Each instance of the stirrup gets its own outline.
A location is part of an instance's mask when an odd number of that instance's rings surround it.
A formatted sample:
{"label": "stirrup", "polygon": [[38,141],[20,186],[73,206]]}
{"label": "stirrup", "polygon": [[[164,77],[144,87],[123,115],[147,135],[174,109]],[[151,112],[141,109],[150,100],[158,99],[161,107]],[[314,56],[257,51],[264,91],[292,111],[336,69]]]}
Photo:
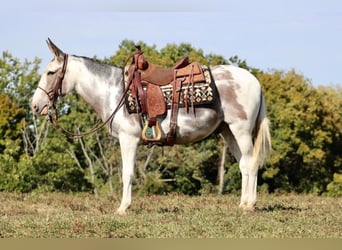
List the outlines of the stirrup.
{"label": "stirrup", "polygon": [[149,127],[148,124],[148,120],[146,120],[144,127],[142,131],[142,139],[147,142],[160,142],[161,138],[161,130],[160,130],[158,121],[157,120],[155,128],[156,130],[156,136],[153,138],[149,138],[147,134],[152,131],[148,131],[148,129],[152,129],[152,127]]}

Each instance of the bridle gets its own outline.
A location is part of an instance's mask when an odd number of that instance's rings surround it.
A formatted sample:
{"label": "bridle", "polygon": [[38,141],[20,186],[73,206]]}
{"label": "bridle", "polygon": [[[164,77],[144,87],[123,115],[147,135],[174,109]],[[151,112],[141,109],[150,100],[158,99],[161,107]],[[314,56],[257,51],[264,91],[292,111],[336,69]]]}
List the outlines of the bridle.
{"label": "bridle", "polygon": [[66,134],[73,137],[82,137],[93,133],[105,126],[108,122],[112,120],[120,108],[123,106],[126,94],[128,93],[131,83],[128,84],[117,106],[110,116],[108,117],[106,121],[102,122],[100,120],[88,131],[81,133],[74,133],[67,130],[60,125],[58,121],[58,111],[55,105],[59,97],[63,97],[62,89],[62,85],[66,71],[68,62],[68,54],[64,54],[62,70],[58,74],[55,82],[55,86],[50,90],[48,91],[38,86],[38,88],[44,92],[49,98],[48,115],[51,123],[56,126],[57,125]]}
{"label": "bridle", "polygon": [[63,60],[63,64],[62,69],[58,74],[56,80],[54,88],[48,91],[44,89],[39,86],[37,87],[40,89],[48,96],[50,103],[49,108],[49,110],[51,106],[54,107],[56,102],[58,99],[58,97],[63,96],[62,91],[62,83],[66,72],[68,61],[68,54],[64,54]]}

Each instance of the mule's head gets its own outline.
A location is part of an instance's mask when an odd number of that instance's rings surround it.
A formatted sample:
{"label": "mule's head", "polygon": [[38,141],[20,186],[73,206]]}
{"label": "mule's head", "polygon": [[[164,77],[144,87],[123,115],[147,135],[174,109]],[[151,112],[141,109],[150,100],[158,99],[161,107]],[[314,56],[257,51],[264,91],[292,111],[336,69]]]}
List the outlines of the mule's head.
{"label": "mule's head", "polygon": [[59,98],[66,94],[68,90],[66,83],[65,74],[66,74],[68,59],[68,55],[61,50],[48,38],[47,44],[54,56],[52,60],[47,66],[44,72],[41,76],[38,86],[33,96],[31,105],[34,113],[41,115],[47,115],[49,110],[55,103]]}

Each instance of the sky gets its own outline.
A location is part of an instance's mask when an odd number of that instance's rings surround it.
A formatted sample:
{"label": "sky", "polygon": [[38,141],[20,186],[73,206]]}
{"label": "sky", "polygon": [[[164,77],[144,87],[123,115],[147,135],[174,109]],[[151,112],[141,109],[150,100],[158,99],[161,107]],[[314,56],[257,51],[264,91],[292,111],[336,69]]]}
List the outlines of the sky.
{"label": "sky", "polygon": [[156,45],[158,50],[171,43],[190,43],[194,48],[203,50],[205,54],[214,53],[228,58],[235,55],[244,60],[251,66],[266,71],[275,69],[287,71],[293,69],[302,74],[315,86],[322,85],[342,85],[342,0],[174,0],[170,1],[154,0],[60,0],[56,1],[42,0],[12,0],[2,2],[0,6],[0,52],[7,51],[17,58],[32,61],[35,57],[42,58],[41,72],[52,58],[45,41],[49,38],[66,53],[84,56],[101,58],[113,56],[124,39],[143,42],[150,46]]}

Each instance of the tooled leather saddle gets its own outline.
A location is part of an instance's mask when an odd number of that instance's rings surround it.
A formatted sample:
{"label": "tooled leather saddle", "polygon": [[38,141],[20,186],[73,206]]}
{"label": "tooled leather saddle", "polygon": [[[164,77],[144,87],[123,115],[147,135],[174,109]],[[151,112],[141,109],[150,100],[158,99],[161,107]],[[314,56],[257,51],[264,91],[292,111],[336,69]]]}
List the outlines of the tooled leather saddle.
{"label": "tooled leather saddle", "polygon": [[[188,101],[186,96],[181,96],[181,91],[184,86],[194,90],[194,83],[202,83],[207,80],[202,67],[199,63],[195,62],[189,63],[189,57],[185,57],[180,60],[171,68],[162,68],[147,61],[144,56],[140,46],[136,46],[137,50],[132,58],[132,62],[128,69],[128,78],[127,82],[129,85],[131,95],[137,105],[136,112],[141,113],[144,127],[142,133],[142,138],[145,143],[161,145],[174,145],[177,126],[177,120],[180,101],[187,107],[188,103],[194,101],[194,96],[190,97]],[[169,132],[162,140],[162,134],[158,122],[158,118],[165,117],[168,107],[171,111]],[[169,103],[166,103],[165,97],[162,89],[172,85]],[[153,129],[153,133],[151,133],[150,129]]]}

